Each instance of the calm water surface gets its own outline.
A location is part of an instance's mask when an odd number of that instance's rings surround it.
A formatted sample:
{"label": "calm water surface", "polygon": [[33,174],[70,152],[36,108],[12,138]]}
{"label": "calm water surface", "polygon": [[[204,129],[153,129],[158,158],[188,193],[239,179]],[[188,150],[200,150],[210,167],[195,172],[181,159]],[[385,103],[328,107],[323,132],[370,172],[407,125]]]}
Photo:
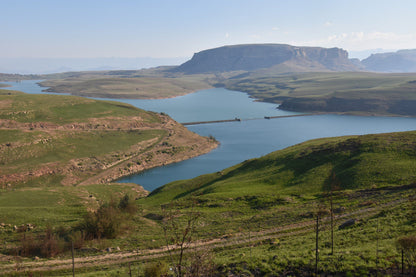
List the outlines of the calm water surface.
{"label": "calm water surface", "polygon": [[204,174],[219,171],[248,159],[261,156],[280,149],[311,139],[335,136],[390,132],[412,130],[416,128],[416,118],[368,117],[333,115],[314,116],[297,117],[265,120],[257,120],[216,124],[208,124],[188,126],[190,130],[204,136],[212,135],[222,143],[218,148],[207,154],[175,164],[165,166],[146,171],[139,174],[121,179],[119,182],[131,182],[140,184],[146,189],[150,191],[173,180],[188,179]]}
{"label": "calm water surface", "polygon": [[273,116],[299,114],[294,112],[285,111],[277,109],[277,105],[269,103],[256,102],[245,93],[232,91],[222,88],[204,90],[178,97],[166,99],[147,100],[137,99],[132,100],[118,99],[106,99],[100,98],[100,100],[115,100],[131,104],[142,109],[165,113],[170,115],[175,120],[182,123],[188,122],[220,120],[237,118],[244,119],[253,119],[264,118],[264,116]]}
{"label": "calm water surface", "polygon": [[6,84],[12,86],[10,87],[3,87],[0,89],[5,89],[21,91],[30,94],[50,94],[63,95],[67,95],[69,94],[63,93],[59,93],[61,94],[55,93],[44,92],[41,90],[48,89],[44,87],[40,87],[37,83],[43,80],[24,80],[26,81],[16,82],[1,82],[2,84]]}
{"label": "calm water surface", "polygon": [[[221,144],[218,148],[207,154],[192,159],[146,171],[136,175],[123,178],[118,182],[131,182],[140,184],[147,190],[151,191],[162,185],[177,180],[192,178],[203,174],[215,172],[236,164],[248,159],[262,156],[269,153],[310,139],[335,136],[416,130],[416,118],[384,117],[370,117],[335,115],[324,115],[284,118],[267,120],[262,118],[266,116],[287,115],[295,113],[278,110],[274,104],[255,102],[244,93],[236,92],[220,88],[201,91],[176,98],[157,100],[135,100],[107,99],[128,103],[143,109],[166,113],[179,122],[186,122],[231,119],[237,117],[244,120],[240,122],[235,122],[195,125],[187,126],[190,130],[204,136],[213,135]],[[35,81],[24,81],[20,83],[10,82],[14,89],[30,93],[42,93]]]}

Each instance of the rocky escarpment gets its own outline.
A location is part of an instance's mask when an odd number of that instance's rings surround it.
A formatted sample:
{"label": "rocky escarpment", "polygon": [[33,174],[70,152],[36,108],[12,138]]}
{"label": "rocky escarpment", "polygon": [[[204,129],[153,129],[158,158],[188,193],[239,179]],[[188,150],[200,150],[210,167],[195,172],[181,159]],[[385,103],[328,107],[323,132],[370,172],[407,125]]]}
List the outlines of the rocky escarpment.
{"label": "rocky escarpment", "polygon": [[416,100],[398,100],[374,99],[370,98],[366,99],[348,99],[344,97],[329,97],[327,98],[295,98],[285,99],[279,107],[280,109],[293,111],[314,112],[350,113],[355,113],[386,114],[393,114],[403,116],[416,116]]}
{"label": "rocky escarpment", "polygon": [[254,71],[259,69],[270,68],[280,66],[289,72],[293,69],[293,71],[351,71],[358,70],[357,66],[348,59],[348,52],[342,49],[338,48],[304,47],[300,47],[283,44],[249,44],[247,45],[240,45],[226,46],[207,50],[194,54],[193,58],[173,70],[177,72],[182,72],[187,74],[208,73],[235,71]]}
{"label": "rocky escarpment", "polygon": [[363,60],[362,63],[365,67],[366,70],[374,71],[379,72],[416,72],[416,49],[412,50],[402,50],[395,52],[385,53],[373,54],[368,58]]}

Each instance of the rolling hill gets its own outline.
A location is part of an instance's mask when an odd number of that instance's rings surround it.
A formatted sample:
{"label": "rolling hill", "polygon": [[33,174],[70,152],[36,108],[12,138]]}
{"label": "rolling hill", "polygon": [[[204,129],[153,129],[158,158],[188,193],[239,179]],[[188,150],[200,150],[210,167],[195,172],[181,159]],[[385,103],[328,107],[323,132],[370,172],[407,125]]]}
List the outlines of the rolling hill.
{"label": "rolling hill", "polygon": [[74,185],[79,184],[106,183],[116,179],[148,168],[178,161],[207,152],[216,147],[216,143],[193,133],[167,116],[142,110],[129,105],[116,102],[98,101],[74,96],[34,95],[20,93],[7,90],[0,90],[0,186],[4,188],[18,186],[33,186],[49,184]]}
{"label": "rolling hill", "polygon": [[[167,250],[164,230],[171,220],[175,227],[174,233],[181,237],[182,229],[192,235],[187,242],[183,262],[183,271],[187,270],[195,257],[201,257],[199,266],[212,268],[221,276],[263,276],[288,274],[298,276],[311,275],[314,271],[315,252],[316,218],[319,214],[319,272],[334,275],[392,275],[400,272],[400,253],[396,242],[400,238],[414,234],[416,219],[416,207],[414,199],[416,168],[416,131],[410,132],[328,138],[309,141],[250,160],[218,172],[168,184],[154,191],[147,197],[136,199],[137,212],[128,215],[128,220],[124,217],[122,237],[88,242],[89,247],[76,250],[76,267],[81,276],[92,274],[127,274],[133,270],[141,274],[147,265],[173,263],[176,258]],[[132,187],[125,185],[90,185],[70,187],[49,185],[42,190],[24,187],[13,190],[2,190],[0,196],[0,209],[4,221],[1,228],[0,237],[11,242],[1,248],[2,253],[12,253],[19,244],[18,234],[10,227],[22,220],[35,224],[35,235],[46,228],[46,222],[64,224],[53,232],[70,232],[71,225],[79,221],[85,207],[97,207],[99,199],[110,199],[122,193],[132,194]],[[25,271],[39,272],[46,275],[69,275],[72,268],[70,254],[58,259],[41,259],[35,262],[26,257],[18,262]],[[7,273],[16,272],[14,265],[9,255],[0,256],[0,269]],[[191,229],[186,229],[186,223],[192,215],[198,215]],[[108,249],[122,248],[112,253],[102,253],[103,244]],[[331,228],[335,239],[333,252],[331,248]],[[32,214],[27,212],[27,205],[31,207]],[[90,251],[95,256],[86,256]]]}
{"label": "rolling hill", "polygon": [[169,201],[194,196],[212,200],[220,198],[256,196],[267,197],[271,195],[316,194],[331,190],[331,184],[334,173],[337,177],[336,190],[343,190],[379,188],[385,186],[398,186],[412,184],[416,181],[416,132],[395,133],[328,138],[313,140],[271,153],[261,158],[249,160],[220,172],[202,176],[191,180],[177,181],[162,187],[154,191],[149,195],[148,200],[152,201],[160,198]]}

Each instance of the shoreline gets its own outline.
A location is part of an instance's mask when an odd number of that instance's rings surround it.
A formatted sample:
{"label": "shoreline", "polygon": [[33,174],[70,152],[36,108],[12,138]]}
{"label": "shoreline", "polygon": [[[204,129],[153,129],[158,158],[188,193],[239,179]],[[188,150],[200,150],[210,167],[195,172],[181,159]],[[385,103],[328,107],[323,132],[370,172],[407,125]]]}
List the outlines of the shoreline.
{"label": "shoreline", "polygon": [[[139,130],[165,130],[163,135],[139,142],[122,151],[111,152],[98,157],[77,157],[63,163],[59,161],[41,164],[35,168],[19,172],[13,172],[0,176],[0,186],[9,187],[35,179],[43,177],[59,175],[63,177],[59,184],[66,186],[110,183],[121,178],[152,168],[178,162],[208,153],[218,147],[219,143],[215,140],[196,134],[167,116],[159,115],[162,123],[128,125],[130,121],[134,123],[134,118],[126,123],[119,122],[110,128],[110,123],[101,119],[104,125],[99,126],[87,123],[61,125],[52,123],[40,122],[35,124],[29,123],[19,123],[14,121],[0,120],[1,130],[7,130],[38,131],[49,132],[53,139],[57,134],[76,132],[106,131],[110,132]],[[19,147],[19,144],[2,147]],[[122,159],[114,158],[114,153]],[[48,141],[41,141],[42,145]]]}
{"label": "shoreline", "polygon": [[[67,95],[90,98],[94,98],[103,99],[102,101],[107,101],[111,98],[111,101],[124,100],[157,100],[170,99],[178,97],[183,96],[197,92],[201,90],[216,88],[215,86],[209,85],[205,88],[194,90],[187,92],[181,93],[177,95],[171,96],[164,96],[148,97],[135,95],[125,94],[121,95],[107,94],[94,94],[96,93],[89,94],[81,93],[79,94],[75,93],[59,92],[55,91],[49,87],[41,83],[48,80],[40,79],[36,84],[40,87],[48,88],[41,91],[43,92],[56,93],[56,95]],[[296,112],[300,113],[321,114],[336,114],[340,115],[363,116],[390,117],[405,117],[412,118],[416,117],[416,115],[397,114],[385,113],[381,113],[366,111],[326,112],[328,111],[306,111],[290,109],[279,109],[285,111]],[[268,103],[278,105],[282,105],[282,102],[278,102],[268,101],[264,99],[257,98],[249,92],[235,90],[225,87],[219,87],[225,89],[234,91],[246,94],[256,102]],[[4,87],[13,87],[13,86],[4,84]],[[0,89],[2,89],[1,85],[3,85],[0,81]]]}

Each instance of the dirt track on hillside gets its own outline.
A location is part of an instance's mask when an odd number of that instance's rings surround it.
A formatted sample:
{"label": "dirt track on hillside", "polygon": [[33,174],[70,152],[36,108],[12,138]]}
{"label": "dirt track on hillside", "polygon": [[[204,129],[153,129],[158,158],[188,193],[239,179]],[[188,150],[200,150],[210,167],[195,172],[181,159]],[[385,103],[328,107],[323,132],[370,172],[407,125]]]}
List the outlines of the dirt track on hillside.
{"label": "dirt track on hillside", "polygon": [[[254,244],[262,241],[296,235],[309,232],[315,228],[316,221],[314,219],[306,221],[268,229],[257,232],[246,232],[234,234],[232,237],[217,238],[210,240],[194,242],[188,246],[188,249],[214,249],[218,247],[233,247]],[[108,253],[103,255],[75,258],[75,268],[84,268],[123,264],[135,261],[141,261],[168,256],[169,252],[167,246],[162,248],[141,250],[124,252]],[[37,261],[23,261],[19,262],[8,256],[2,256],[0,261],[4,261],[8,260],[9,264],[0,264],[0,271],[4,274],[27,272],[38,272],[47,271],[68,270],[72,269],[72,259],[39,260]],[[381,205],[360,209],[356,211],[340,215],[335,216],[335,221],[337,224],[349,218],[362,219],[367,218],[374,215],[382,209],[399,204],[406,200],[400,199]],[[330,226],[330,216],[321,219],[320,229]],[[168,246],[170,250],[177,248],[174,246]]]}
{"label": "dirt track on hillside", "polygon": [[0,130],[18,130],[26,132],[38,131],[43,133],[44,138],[33,140],[29,142],[17,142],[0,144],[0,154],[4,151],[18,150],[31,145],[41,144],[46,146],[56,139],[75,133],[99,131],[128,131],[163,130],[166,134],[132,145],[128,150],[110,153],[96,157],[81,157],[65,162],[42,163],[29,170],[25,170],[9,173],[7,166],[3,166],[4,170],[0,175],[0,187],[6,188],[18,183],[26,182],[32,179],[50,175],[63,175],[64,179],[60,182],[65,185],[109,183],[122,177],[137,173],[155,167],[178,162],[198,156],[209,152],[218,146],[217,141],[197,135],[167,116],[159,115],[161,123],[151,123],[143,121],[141,117],[115,118],[92,118],[88,122],[59,125],[47,122],[23,123],[11,120],[0,120]]}

